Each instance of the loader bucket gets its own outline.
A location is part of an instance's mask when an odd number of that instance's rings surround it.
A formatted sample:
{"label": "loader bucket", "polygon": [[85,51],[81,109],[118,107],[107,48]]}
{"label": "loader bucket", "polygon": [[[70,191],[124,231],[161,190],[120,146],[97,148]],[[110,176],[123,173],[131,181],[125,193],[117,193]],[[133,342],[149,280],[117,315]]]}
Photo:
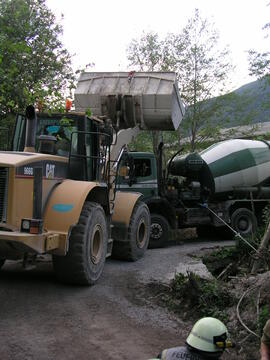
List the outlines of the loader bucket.
{"label": "loader bucket", "polygon": [[184,107],[180,98],[179,92],[176,80],[176,74],[173,72],[100,72],[83,72],[80,77],[75,93],[75,110],[79,112],[90,109],[92,114],[96,116],[108,116],[118,129],[123,129],[138,126],[142,129],[147,130],[176,130],[180,124],[184,114]]}

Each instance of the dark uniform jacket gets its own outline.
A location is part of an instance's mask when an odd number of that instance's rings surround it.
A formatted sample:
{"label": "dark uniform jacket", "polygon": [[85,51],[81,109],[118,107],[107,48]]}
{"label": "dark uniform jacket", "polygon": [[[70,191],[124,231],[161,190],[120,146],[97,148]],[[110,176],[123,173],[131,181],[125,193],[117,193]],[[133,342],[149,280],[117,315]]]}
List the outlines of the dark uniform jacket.
{"label": "dark uniform jacket", "polygon": [[207,360],[207,357],[203,356],[196,352],[193,352],[190,350],[185,346],[180,346],[182,347],[177,347],[164,350],[162,352],[159,357],[160,359],[165,360],[182,360],[180,359],[189,360]]}

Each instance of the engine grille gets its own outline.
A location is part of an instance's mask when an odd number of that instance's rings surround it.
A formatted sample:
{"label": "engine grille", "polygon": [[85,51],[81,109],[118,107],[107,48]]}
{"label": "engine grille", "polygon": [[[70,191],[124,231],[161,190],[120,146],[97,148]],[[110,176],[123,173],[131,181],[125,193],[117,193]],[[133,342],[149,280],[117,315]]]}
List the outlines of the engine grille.
{"label": "engine grille", "polygon": [[7,207],[8,191],[8,168],[1,168],[0,166],[0,221],[2,222],[6,222]]}

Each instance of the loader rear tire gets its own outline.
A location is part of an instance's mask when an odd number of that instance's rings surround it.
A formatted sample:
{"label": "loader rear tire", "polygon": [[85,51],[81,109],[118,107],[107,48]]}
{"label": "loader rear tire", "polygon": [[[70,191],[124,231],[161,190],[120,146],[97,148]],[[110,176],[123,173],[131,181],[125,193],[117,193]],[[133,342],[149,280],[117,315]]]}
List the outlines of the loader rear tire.
{"label": "loader rear tire", "polygon": [[170,226],[166,218],[159,214],[151,214],[151,228],[149,244],[149,248],[159,248],[163,247],[167,244],[169,235],[169,232]]}
{"label": "loader rear tire", "polygon": [[93,285],[99,278],[102,273],[104,267],[107,251],[108,237],[106,217],[103,209],[99,204],[92,202],[85,202],[77,225],[73,227],[69,240],[69,248],[66,256],[53,256],[53,264],[56,276],[61,282],[79,285]]}
{"label": "loader rear tire", "polygon": [[140,201],[138,201],[135,206],[132,213],[130,220],[128,231],[128,238],[126,242],[120,241],[114,241],[112,253],[113,257],[118,259],[132,261],[136,261],[143,257],[148,247],[149,242],[150,230],[150,214],[148,208],[146,204]]}

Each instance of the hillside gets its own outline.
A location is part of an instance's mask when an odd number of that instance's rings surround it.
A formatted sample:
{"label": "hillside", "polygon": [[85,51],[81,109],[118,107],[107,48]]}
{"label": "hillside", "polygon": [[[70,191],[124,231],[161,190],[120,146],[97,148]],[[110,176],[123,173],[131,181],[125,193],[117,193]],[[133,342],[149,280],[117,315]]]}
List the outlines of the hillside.
{"label": "hillside", "polygon": [[270,84],[269,80],[263,79],[265,80],[258,80],[247,84],[241,87],[240,88],[224,97],[223,96],[224,107],[220,113],[221,119],[226,120],[225,127],[229,127],[233,126],[251,124],[262,123],[270,121]]}
{"label": "hillside", "polygon": [[[206,128],[206,134],[213,133],[214,138],[222,139],[230,137],[249,137],[255,135],[261,135],[270,132],[270,83],[269,78],[252,82],[244,85],[234,91],[222,96],[216,97],[199,104],[200,106],[201,115],[205,120],[202,121],[199,132],[203,134]],[[190,129],[188,115],[189,110],[187,107],[185,117],[180,126],[180,131],[184,143],[189,142],[189,133]],[[215,130],[218,126],[219,130]]]}
{"label": "hillside", "polygon": [[[211,127],[215,128],[217,125],[222,129],[218,137],[214,136],[215,139],[220,139],[231,137],[249,137],[255,134],[260,135],[265,134],[270,132],[270,81],[265,79],[255,81],[244,85],[231,93],[208,100],[204,105],[207,109],[207,113],[209,114],[207,127]],[[152,143],[151,136],[148,132],[144,132],[139,135],[134,143],[129,145],[132,150],[147,151],[152,151]],[[178,132],[162,132],[162,138],[167,147],[172,147],[178,150]],[[183,119],[179,130],[182,139],[181,144],[189,143],[187,119]],[[236,131],[235,127],[238,127]]]}

